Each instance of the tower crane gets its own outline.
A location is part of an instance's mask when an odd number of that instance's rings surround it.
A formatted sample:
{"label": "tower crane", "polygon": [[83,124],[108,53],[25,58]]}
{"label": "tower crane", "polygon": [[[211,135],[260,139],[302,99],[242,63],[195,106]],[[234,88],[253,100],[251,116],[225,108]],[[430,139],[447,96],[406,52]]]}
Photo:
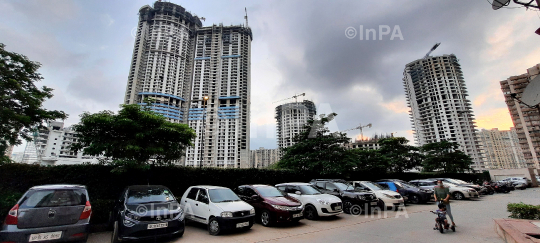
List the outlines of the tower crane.
{"label": "tower crane", "polygon": [[360,125],[354,128],[348,129],[347,129],[343,131],[340,132],[344,132],[354,130],[360,130],[361,134],[361,141],[363,141],[363,128],[367,128],[365,127],[371,128],[372,126],[372,125],[370,122],[369,124],[362,126],[362,124],[358,124]]}
{"label": "tower crane", "polygon": [[436,49],[437,49],[437,47],[442,43],[436,43],[424,57],[423,59],[424,59],[428,58],[431,53]]}
{"label": "tower crane", "polygon": [[297,102],[297,98],[301,96],[305,96],[305,93],[300,93],[302,94],[298,94],[288,98],[280,100],[274,102],[272,103],[276,103],[290,99],[293,99],[294,97],[296,104]]}

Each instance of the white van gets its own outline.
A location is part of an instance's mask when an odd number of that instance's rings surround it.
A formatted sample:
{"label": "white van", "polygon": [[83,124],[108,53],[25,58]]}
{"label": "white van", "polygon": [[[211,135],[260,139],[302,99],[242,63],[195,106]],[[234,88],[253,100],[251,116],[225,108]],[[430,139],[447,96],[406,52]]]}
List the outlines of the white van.
{"label": "white van", "polygon": [[208,230],[210,235],[218,235],[222,230],[239,229],[250,229],[254,223],[255,213],[255,209],[250,205],[239,198],[233,191],[228,188],[213,186],[192,186],[186,190],[180,202],[181,206],[185,213],[185,217],[190,220],[208,225]]}

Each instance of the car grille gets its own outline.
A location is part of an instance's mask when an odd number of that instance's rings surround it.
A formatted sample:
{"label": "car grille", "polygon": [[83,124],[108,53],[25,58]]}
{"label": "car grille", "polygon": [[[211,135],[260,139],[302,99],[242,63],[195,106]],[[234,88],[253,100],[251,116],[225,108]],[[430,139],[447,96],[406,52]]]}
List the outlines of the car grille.
{"label": "car grille", "polygon": [[250,215],[250,211],[248,210],[246,211],[240,211],[234,212],[232,213],[233,217],[242,217]]}
{"label": "car grille", "polygon": [[140,218],[139,221],[162,221],[174,219],[180,213],[173,213],[175,214],[164,215],[146,216]]}
{"label": "car grille", "polygon": [[330,205],[332,210],[335,211],[336,210],[335,207],[338,206],[342,208],[342,203],[340,202],[338,203],[333,203]]}

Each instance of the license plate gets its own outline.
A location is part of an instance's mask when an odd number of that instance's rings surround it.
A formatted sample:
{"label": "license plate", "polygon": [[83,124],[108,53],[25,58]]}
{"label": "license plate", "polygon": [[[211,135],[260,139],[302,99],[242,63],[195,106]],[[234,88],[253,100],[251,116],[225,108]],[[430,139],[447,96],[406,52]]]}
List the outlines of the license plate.
{"label": "license plate", "polygon": [[59,231],[57,232],[42,233],[36,234],[31,234],[30,237],[29,241],[31,242],[40,241],[46,241],[51,240],[60,239],[62,235],[62,231]]}
{"label": "license plate", "polygon": [[160,223],[156,224],[149,224],[147,228],[147,229],[151,229],[164,228],[168,227],[168,223]]}
{"label": "license plate", "polygon": [[244,222],[242,223],[237,223],[236,227],[239,228],[245,227],[249,226],[249,222]]}
{"label": "license plate", "polygon": [[378,202],[371,202],[370,205],[375,206],[373,205],[378,205]]}
{"label": "license plate", "polygon": [[336,211],[341,210],[342,210],[342,207],[340,206],[336,206],[335,209]]}
{"label": "license plate", "polygon": [[300,214],[293,214],[293,218],[295,218],[302,217],[302,213],[298,213]]}

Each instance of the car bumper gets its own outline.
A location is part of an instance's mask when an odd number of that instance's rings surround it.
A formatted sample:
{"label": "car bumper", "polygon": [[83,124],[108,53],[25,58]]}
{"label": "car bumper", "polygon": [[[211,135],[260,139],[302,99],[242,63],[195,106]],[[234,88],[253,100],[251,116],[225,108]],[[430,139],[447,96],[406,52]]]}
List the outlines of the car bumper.
{"label": "car bumper", "polygon": [[[337,204],[333,206],[329,205],[318,205],[316,206],[317,210],[319,216],[332,216],[337,215],[343,213],[343,206],[341,202],[337,203],[331,203],[333,204]],[[335,208],[338,207],[337,209]]]}
{"label": "car bumper", "polygon": [[[303,214],[303,210],[298,210],[300,211],[276,211],[274,212],[274,216],[275,222],[280,223],[285,222],[289,222],[299,220],[304,218]],[[297,215],[300,214],[300,217],[294,217],[294,215]]]}
{"label": "car bumper", "polygon": [[467,198],[477,198],[479,197],[479,193],[475,191],[476,192],[463,192],[464,196]]}
{"label": "car bumper", "polygon": [[[250,227],[254,224],[255,215],[248,215],[250,216],[238,217],[230,218],[216,217],[217,220],[222,230],[228,230],[240,228]],[[237,227],[238,224],[242,223],[246,223],[247,222],[250,224],[247,226]]]}
{"label": "car bumper", "polygon": [[[182,233],[185,229],[185,220],[172,220],[170,221],[166,221],[169,225],[165,228],[148,229],[148,225],[150,224],[165,223],[163,222],[138,222],[133,227],[129,227],[122,225],[119,234],[121,240],[137,240],[152,239],[158,237],[167,236]],[[121,221],[119,224],[123,224]]]}
{"label": "car bumper", "polygon": [[381,197],[380,199],[384,202],[386,207],[404,206],[404,198],[397,199],[385,198]]}
{"label": "car bumper", "polygon": [[83,240],[88,237],[89,229],[89,223],[83,223],[81,224],[77,224],[62,226],[44,227],[38,228],[20,229],[15,225],[5,225],[2,227],[2,231],[0,231],[0,242],[29,242],[30,235],[42,233],[57,232],[61,230],[62,234],[60,239],[45,241],[46,243],[53,242],[65,242]]}

